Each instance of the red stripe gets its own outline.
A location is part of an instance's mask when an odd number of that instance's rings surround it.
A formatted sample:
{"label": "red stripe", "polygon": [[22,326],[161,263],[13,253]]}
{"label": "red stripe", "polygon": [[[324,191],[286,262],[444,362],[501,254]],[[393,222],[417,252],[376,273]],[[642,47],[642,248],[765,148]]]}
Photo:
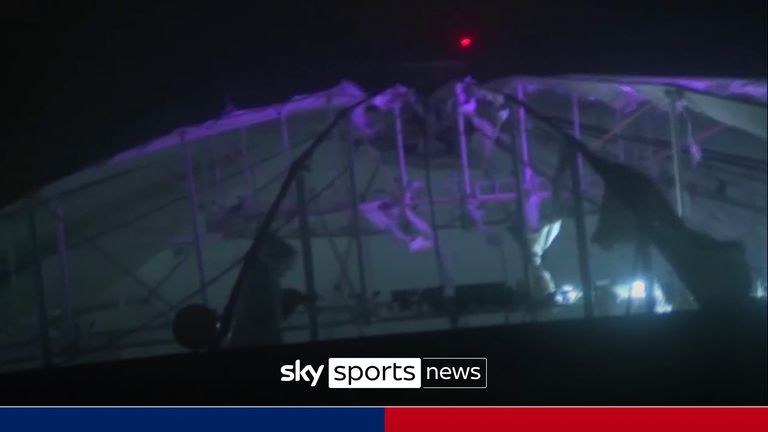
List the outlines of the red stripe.
{"label": "red stripe", "polygon": [[589,432],[631,432],[680,431],[693,430],[697,432],[712,431],[768,431],[768,408],[385,408],[385,432],[420,432],[433,431],[448,432],[501,431],[542,432],[548,431]]}

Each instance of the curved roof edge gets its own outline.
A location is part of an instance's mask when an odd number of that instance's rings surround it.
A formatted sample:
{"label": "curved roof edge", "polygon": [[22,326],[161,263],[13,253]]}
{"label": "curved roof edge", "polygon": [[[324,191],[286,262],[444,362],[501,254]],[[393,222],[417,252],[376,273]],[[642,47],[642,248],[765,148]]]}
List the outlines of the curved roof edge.
{"label": "curved roof edge", "polygon": [[[509,91],[521,83],[527,91],[548,90],[564,92],[603,102],[619,110],[631,110],[641,101],[651,102],[663,109],[669,109],[669,100],[666,94],[667,90],[676,88],[683,90],[682,101],[686,106],[709,117],[743,130],[766,140],[766,81],[743,79],[609,76],[591,75],[568,75],[556,77],[512,76],[490,81],[482,86],[492,90]],[[225,112],[222,116],[197,125],[183,126],[166,135],[120,153],[107,160],[50,184],[38,191],[38,197],[46,199],[96,184],[141,168],[133,164],[143,157],[164,149],[180,145],[185,140],[195,140],[252,125],[276,120],[287,114],[305,112],[332,107],[345,107],[367,96],[360,86],[349,81],[342,81],[338,86],[321,92],[293,97],[288,101],[263,107]],[[117,165],[130,165],[116,174]],[[9,206],[5,210],[17,207],[18,202]]]}
{"label": "curved roof edge", "polygon": [[303,112],[333,107],[343,107],[356,102],[365,97],[365,93],[355,84],[348,81],[343,81],[337,86],[331,89],[317,93],[297,96],[285,102],[264,107],[226,112],[220,117],[198,125],[181,127],[167,135],[153,140],[145,144],[123,152],[110,159],[107,164],[111,165],[120,163],[136,158],[170,147],[179,145],[185,140],[196,140],[221,133],[260,123],[276,120],[285,115],[298,112]]}
{"label": "curved roof edge", "polygon": [[598,76],[568,76],[548,78],[518,76],[499,79],[486,84],[490,89],[512,93],[521,84],[527,93],[548,90],[574,95],[590,100],[599,100],[617,110],[628,112],[633,110],[642,102],[649,102],[661,109],[668,110],[671,103],[667,92],[674,89],[681,90],[676,108],[680,110],[683,106],[763,139],[768,138],[766,107],[766,81],[744,80],[636,77]]}
{"label": "curved roof edge", "polygon": [[[225,112],[222,116],[197,125],[182,126],[168,134],[122,152],[104,161],[86,168],[78,172],[47,185],[37,192],[38,197],[45,199],[84,188],[142,168],[134,164],[143,157],[165,149],[180,145],[185,140],[196,140],[253,125],[276,120],[283,115],[305,112],[333,107],[345,107],[367,96],[358,85],[344,80],[340,84],[330,89],[315,93],[296,96],[287,101],[267,106]],[[116,168],[120,165],[131,165],[116,173]]]}

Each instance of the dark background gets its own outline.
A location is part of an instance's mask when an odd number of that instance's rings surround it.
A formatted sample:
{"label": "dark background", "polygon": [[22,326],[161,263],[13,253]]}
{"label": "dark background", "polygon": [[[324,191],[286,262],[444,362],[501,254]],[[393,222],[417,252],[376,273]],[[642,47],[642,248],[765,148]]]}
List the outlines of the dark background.
{"label": "dark background", "polygon": [[[573,320],[369,337],[258,348],[176,355],[36,370],[0,375],[0,405],[209,405],[423,406],[548,405],[582,406],[651,405],[655,406],[724,405],[748,406],[768,404],[768,328],[765,303],[735,310],[722,309],[714,315],[685,312],[663,315]],[[302,364],[326,365],[330,357],[487,357],[487,389],[328,389],[326,370],[315,388],[304,382],[281,382],[280,366],[301,360]]]}
{"label": "dark background", "polygon": [[[722,2],[658,0],[612,2],[521,0],[499,2],[293,1],[211,2],[207,5],[159,0],[43,2],[12,0],[0,7],[0,71],[0,99],[4,108],[0,128],[1,204],[124,149],[166,133],[179,126],[203,121],[221,114],[228,100],[236,106],[247,107],[277,102],[297,94],[325,89],[347,78],[370,88],[407,80],[398,66],[403,61],[461,58],[470,64],[470,71],[479,79],[522,73],[535,74],[578,73],[766,77],[766,0],[734,0]],[[456,41],[461,34],[473,35],[476,43],[471,51],[460,53]]]}

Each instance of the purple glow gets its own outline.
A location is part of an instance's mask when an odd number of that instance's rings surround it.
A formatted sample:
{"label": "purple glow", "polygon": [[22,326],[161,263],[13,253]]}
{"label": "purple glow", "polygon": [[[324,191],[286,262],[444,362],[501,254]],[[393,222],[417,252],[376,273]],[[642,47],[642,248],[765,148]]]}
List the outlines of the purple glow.
{"label": "purple glow", "polygon": [[464,182],[464,191],[465,195],[469,196],[472,190],[468,158],[467,143],[465,129],[464,116],[465,112],[471,114],[476,108],[476,102],[474,98],[468,96],[464,87],[464,83],[469,83],[471,79],[467,78],[463,83],[456,83],[455,89],[457,104],[457,126],[459,137],[460,150],[462,165],[462,170]]}
{"label": "purple glow", "polygon": [[344,81],[339,85],[329,90],[314,94],[297,96],[286,102],[269,106],[251,109],[233,111],[199,125],[182,127],[167,135],[116,155],[108,161],[107,165],[124,163],[136,158],[151,154],[166,148],[180,145],[179,133],[183,132],[187,141],[193,141],[248,126],[278,120],[281,115],[287,116],[293,113],[312,111],[328,108],[330,98],[332,108],[343,108],[365,97],[365,93],[355,84]]}
{"label": "purple glow", "polygon": [[[522,160],[524,167],[524,179],[525,189],[528,189],[532,181],[532,172],[529,165],[530,161],[529,157],[528,142],[528,138],[526,128],[526,116],[525,109],[521,107],[517,107],[518,119],[518,127],[520,136],[520,140]],[[525,100],[525,90],[522,84],[518,84],[516,87],[516,97],[520,100]]]}
{"label": "purple glow", "polygon": [[[418,216],[412,209],[413,203],[412,192],[422,186],[419,182],[409,181],[401,199],[382,199],[366,203],[360,204],[359,209],[364,216],[378,228],[390,232],[397,240],[407,243],[410,251],[415,252],[430,249],[433,244],[433,233],[429,224]],[[399,219],[403,213],[410,224],[417,232],[416,236],[407,234],[400,228]]]}

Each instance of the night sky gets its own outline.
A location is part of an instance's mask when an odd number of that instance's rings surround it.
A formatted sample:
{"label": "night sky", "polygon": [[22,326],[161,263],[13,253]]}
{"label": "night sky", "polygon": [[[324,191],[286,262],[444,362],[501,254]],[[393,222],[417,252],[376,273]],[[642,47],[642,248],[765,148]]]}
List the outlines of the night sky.
{"label": "night sky", "polygon": [[[766,76],[766,0],[732,0],[715,7],[704,1],[579,1],[431,2],[435,7],[417,6],[417,2],[255,1],[237,3],[211,2],[207,7],[191,6],[193,2],[145,1],[69,1],[58,7],[37,6],[31,1],[15,0],[3,3],[0,18],[3,117],[0,129],[2,184],[0,204],[4,205],[30,191],[125,149],[184,125],[205,121],[222,113],[227,100],[241,108],[278,102],[297,94],[322,90],[348,78],[372,89],[411,79],[399,66],[400,62],[439,59],[463,59],[479,80],[519,73],[629,73],[655,75]],[[469,52],[458,50],[457,39],[465,33],[474,36],[475,44]]]}

